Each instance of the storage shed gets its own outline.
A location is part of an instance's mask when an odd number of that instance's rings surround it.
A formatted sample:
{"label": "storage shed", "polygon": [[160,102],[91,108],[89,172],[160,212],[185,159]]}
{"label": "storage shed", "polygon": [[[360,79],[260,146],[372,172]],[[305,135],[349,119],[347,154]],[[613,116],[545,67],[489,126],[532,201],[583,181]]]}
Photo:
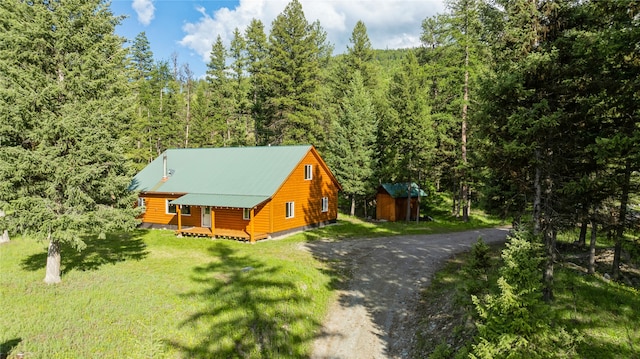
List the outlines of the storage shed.
{"label": "storage shed", "polygon": [[[419,213],[419,208],[418,197],[423,197],[427,194],[415,183],[386,183],[381,185],[378,189],[376,196],[376,216],[377,220],[398,221],[406,220],[406,216],[407,200],[410,200],[411,212],[410,220],[414,220]],[[410,193],[410,198],[407,194]],[[411,188],[410,192],[407,190]]]}

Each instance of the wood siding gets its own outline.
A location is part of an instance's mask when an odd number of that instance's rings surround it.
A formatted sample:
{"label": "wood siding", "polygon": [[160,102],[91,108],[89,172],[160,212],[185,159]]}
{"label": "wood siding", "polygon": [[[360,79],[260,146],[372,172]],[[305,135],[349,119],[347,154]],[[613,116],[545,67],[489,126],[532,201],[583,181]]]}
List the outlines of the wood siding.
{"label": "wood siding", "polygon": [[[177,216],[176,214],[166,214],[166,200],[173,200],[178,198],[184,194],[172,194],[174,195],[159,193],[144,193],[139,196],[144,199],[146,210],[141,216],[142,222],[164,225],[178,225]],[[201,209],[197,206],[191,206],[191,215],[182,215],[182,226],[200,226],[201,218]]]}
{"label": "wood siding", "polygon": [[397,221],[396,220],[396,203],[394,198],[389,195],[386,191],[382,191],[377,193],[376,198],[376,219],[381,220],[385,220],[393,222]]}
{"label": "wood siding", "polygon": [[[406,220],[406,214],[407,198],[397,198],[395,199],[384,190],[382,189],[376,194],[376,219],[381,220],[385,220],[393,222]],[[416,212],[418,204],[418,199],[414,197],[411,200],[411,220],[415,219]]]}
{"label": "wood siding", "polygon": [[[335,220],[337,219],[337,201],[338,189],[324,163],[315,150],[311,149],[297,166],[274,196],[272,200],[273,218],[273,233]],[[286,218],[286,202],[294,202],[294,218]],[[305,181],[305,165],[312,165],[312,179]],[[329,204],[327,212],[322,212],[322,197],[328,197]]]}

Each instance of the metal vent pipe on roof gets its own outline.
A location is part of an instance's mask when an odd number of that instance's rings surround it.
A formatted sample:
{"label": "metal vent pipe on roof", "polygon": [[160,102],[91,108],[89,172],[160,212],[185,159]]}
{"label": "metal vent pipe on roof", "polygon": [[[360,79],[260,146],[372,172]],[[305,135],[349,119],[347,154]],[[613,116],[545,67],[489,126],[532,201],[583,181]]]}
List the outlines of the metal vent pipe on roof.
{"label": "metal vent pipe on roof", "polygon": [[167,169],[167,156],[166,151],[163,155],[163,175],[162,179],[165,180],[168,178]]}

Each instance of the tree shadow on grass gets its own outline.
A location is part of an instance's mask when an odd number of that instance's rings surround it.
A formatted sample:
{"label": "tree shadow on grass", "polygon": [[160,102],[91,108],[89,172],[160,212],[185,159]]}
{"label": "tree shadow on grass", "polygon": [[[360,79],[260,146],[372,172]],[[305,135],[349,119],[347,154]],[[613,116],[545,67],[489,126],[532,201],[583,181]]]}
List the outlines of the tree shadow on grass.
{"label": "tree shadow on grass", "polygon": [[[634,289],[594,276],[583,276],[581,280],[577,280],[570,282],[563,282],[562,271],[561,269],[558,282],[557,296],[564,297],[564,301],[571,304],[562,310],[567,314],[559,321],[566,329],[575,330],[583,336],[583,340],[577,344],[578,355],[583,358],[597,358],[612,357],[640,359],[640,313],[637,308],[640,308],[640,297]],[[609,334],[613,329],[623,333],[620,337]],[[598,332],[608,333],[606,335],[598,335]]]}
{"label": "tree shadow on grass", "polygon": [[4,342],[0,343],[0,359],[4,359],[8,357],[12,350],[18,346],[18,344],[23,340],[20,338],[13,338],[15,339],[8,340]]}
{"label": "tree shadow on grass", "polygon": [[[145,243],[142,238],[146,232],[145,230],[134,230],[136,231],[111,234],[107,235],[105,239],[100,239],[96,236],[81,238],[86,245],[86,249],[78,250],[70,244],[66,243],[61,243],[61,267],[63,274],[74,270],[85,271],[89,271],[96,270],[100,267],[107,264],[113,264],[128,260],[140,260],[145,258],[148,254]],[[26,270],[33,271],[41,270],[46,266],[47,252],[34,254],[24,259],[21,264],[22,268]]]}
{"label": "tree shadow on grass", "polygon": [[195,298],[202,303],[201,309],[179,324],[179,328],[198,333],[189,340],[167,340],[168,344],[182,352],[185,357],[194,358],[267,358],[272,357],[303,358],[308,355],[305,348],[313,339],[314,329],[320,325],[306,313],[313,300],[304,283],[295,281],[284,267],[269,265],[253,257],[237,253],[228,243],[217,242],[209,250],[212,259],[208,265],[194,268],[192,278],[198,289],[182,295],[186,298]]}

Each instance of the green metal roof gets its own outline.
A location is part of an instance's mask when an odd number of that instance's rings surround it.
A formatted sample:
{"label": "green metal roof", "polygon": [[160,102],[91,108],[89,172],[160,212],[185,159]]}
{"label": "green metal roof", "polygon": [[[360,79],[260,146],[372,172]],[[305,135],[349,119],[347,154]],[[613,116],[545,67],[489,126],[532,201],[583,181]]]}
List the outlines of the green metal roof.
{"label": "green metal roof", "polygon": [[[192,194],[183,200],[181,198],[172,202],[178,204],[196,204],[195,201],[202,200],[207,203],[196,203],[202,205],[249,208],[269,198],[274,194],[304,157],[313,147],[309,145],[299,146],[239,147],[227,148],[169,149],[155,159],[134,177],[130,189],[143,192],[180,193]],[[164,174],[163,163],[163,155],[167,154],[167,169],[169,173],[168,179],[163,182],[162,178]],[[186,201],[192,203],[181,203]]]}
{"label": "green metal roof", "polygon": [[[407,188],[409,184],[406,182],[404,183],[385,183],[381,185],[393,198],[407,198]],[[420,189],[418,185],[412,182],[411,185],[411,197],[418,197],[419,194],[422,197],[427,196],[427,193]]]}
{"label": "green metal roof", "polygon": [[236,195],[206,194],[200,194],[190,193],[170,202],[173,204],[189,205],[212,206],[238,208],[252,208],[269,199],[269,196],[258,196]]}

